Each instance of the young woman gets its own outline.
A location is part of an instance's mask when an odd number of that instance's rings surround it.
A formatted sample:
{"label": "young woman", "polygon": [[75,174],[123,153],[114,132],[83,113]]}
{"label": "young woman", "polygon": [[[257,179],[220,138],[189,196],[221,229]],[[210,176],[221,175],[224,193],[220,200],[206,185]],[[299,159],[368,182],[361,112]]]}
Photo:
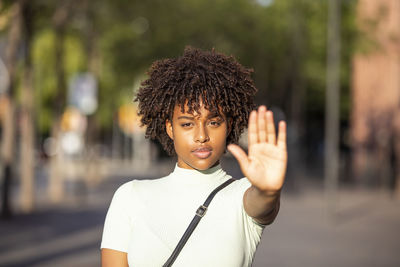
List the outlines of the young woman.
{"label": "young woman", "polygon": [[[169,154],[177,156],[177,164],[172,173],[165,177],[153,180],[133,180],[121,186],[115,193],[106,217],[102,242],[102,266],[162,266],[172,253],[198,208],[214,188],[231,178],[220,168],[219,161],[227,148],[238,161],[245,178],[235,181],[219,192],[212,201],[206,213],[176,259],[173,266],[251,266],[255,251],[265,226],[273,222],[279,210],[280,193],[284,182],[287,161],[286,138],[286,126],[283,121],[279,123],[278,135],[276,136],[272,112],[261,106],[254,111],[253,98],[256,92],[249,70],[240,65],[235,59],[213,51],[204,51],[188,47],[182,57],[156,61],[149,70],[149,77],[142,85],[137,96],[142,123],[146,127],[146,136],[158,140]],[[248,155],[236,143],[248,123]]]}

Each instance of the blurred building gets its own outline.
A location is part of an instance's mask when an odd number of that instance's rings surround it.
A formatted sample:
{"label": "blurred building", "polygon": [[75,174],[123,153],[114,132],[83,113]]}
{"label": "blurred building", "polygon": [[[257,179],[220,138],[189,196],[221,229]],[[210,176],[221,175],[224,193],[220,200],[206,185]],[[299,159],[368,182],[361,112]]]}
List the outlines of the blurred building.
{"label": "blurred building", "polygon": [[353,59],[353,100],[352,119],[353,168],[355,177],[361,182],[390,188],[399,194],[400,190],[400,172],[399,168],[400,164],[400,0],[359,0],[357,10],[357,21],[362,34],[362,41],[359,48]]}

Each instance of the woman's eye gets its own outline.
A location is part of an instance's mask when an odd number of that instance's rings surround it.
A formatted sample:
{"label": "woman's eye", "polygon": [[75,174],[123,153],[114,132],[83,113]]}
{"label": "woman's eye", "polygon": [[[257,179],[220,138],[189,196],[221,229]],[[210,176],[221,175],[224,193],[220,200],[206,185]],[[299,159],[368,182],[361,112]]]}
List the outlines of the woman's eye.
{"label": "woman's eye", "polygon": [[191,123],[184,123],[180,125],[183,127],[189,127],[193,124]]}
{"label": "woman's eye", "polygon": [[219,126],[221,123],[218,121],[210,121],[210,125],[213,126]]}

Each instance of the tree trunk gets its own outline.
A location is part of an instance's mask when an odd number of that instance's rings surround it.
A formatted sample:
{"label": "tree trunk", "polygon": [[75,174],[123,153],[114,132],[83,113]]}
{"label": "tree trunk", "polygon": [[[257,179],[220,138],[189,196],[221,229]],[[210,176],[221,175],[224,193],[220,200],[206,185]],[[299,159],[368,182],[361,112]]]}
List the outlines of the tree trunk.
{"label": "tree trunk", "polygon": [[302,138],[304,134],[304,127],[305,123],[304,118],[304,105],[305,91],[304,80],[300,72],[303,59],[304,41],[302,33],[304,23],[302,17],[301,2],[293,4],[290,10],[290,33],[291,37],[290,56],[290,60],[291,66],[289,67],[290,81],[290,86],[286,97],[290,100],[288,109],[290,113],[289,112],[288,124],[290,124],[291,136],[291,140],[288,144],[288,149],[291,155],[289,159],[287,182],[287,186],[295,190],[297,189],[296,178],[298,172],[304,170],[301,168],[305,165],[304,156],[304,151],[302,151]]}
{"label": "tree trunk", "polygon": [[68,19],[71,7],[72,1],[60,1],[53,17],[53,24],[55,32],[55,66],[57,85],[57,93],[53,108],[54,113],[53,118],[53,124],[51,133],[57,146],[57,153],[52,158],[50,162],[50,169],[48,193],[51,201],[54,203],[59,203],[63,198],[63,192],[64,194],[63,185],[64,180],[61,166],[62,156],[62,152],[60,144],[61,132],[60,124],[62,113],[65,107],[66,97],[66,84],[64,64],[64,43],[65,29]]}
{"label": "tree trunk", "polygon": [[8,69],[9,81],[8,89],[5,94],[6,101],[4,119],[1,121],[3,132],[1,143],[1,157],[3,164],[3,169],[1,170],[3,173],[3,177],[1,217],[6,218],[10,217],[12,213],[10,205],[10,188],[13,177],[13,163],[15,151],[15,110],[14,97],[15,73],[17,58],[17,50],[20,45],[21,33],[21,10],[24,4],[24,1],[16,1],[11,8],[11,24],[8,35],[6,51],[6,68]]}
{"label": "tree trunk", "polygon": [[[100,55],[98,45],[98,34],[94,25],[94,16],[93,11],[95,7],[94,7],[92,2],[86,0],[86,1],[82,3],[82,9],[84,9],[86,20],[86,51],[88,55],[88,72],[92,74],[97,81],[100,74]],[[99,180],[101,175],[98,164],[99,154],[100,150],[95,149],[95,145],[99,138],[98,133],[99,132],[97,123],[96,122],[94,114],[87,116],[86,138],[84,138],[85,142],[86,153],[86,157],[87,165],[91,171],[88,174],[86,178],[86,183],[88,187],[95,185]]]}
{"label": "tree trunk", "polygon": [[325,128],[325,156],[324,160],[325,182],[325,189],[327,200],[327,211],[332,218],[335,214],[336,210],[339,168],[339,123],[340,77],[339,73],[340,67],[340,0],[329,0],[328,9],[328,23],[327,64],[326,93]]}

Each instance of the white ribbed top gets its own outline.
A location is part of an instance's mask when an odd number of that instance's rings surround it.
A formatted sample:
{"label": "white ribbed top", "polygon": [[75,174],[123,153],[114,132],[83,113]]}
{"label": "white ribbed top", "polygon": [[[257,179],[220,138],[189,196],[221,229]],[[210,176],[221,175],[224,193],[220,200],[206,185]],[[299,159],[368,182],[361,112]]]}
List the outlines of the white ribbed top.
{"label": "white ribbed top", "polygon": [[218,165],[203,171],[199,170],[194,170],[182,168],[176,164],[174,171],[170,175],[166,177],[170,182],[179,184],[194,185],[213,185],[217,183],[225,180],[229,177],[223,169]]}
{"label": "white ribbed top", "polygon": [[[192,170],[176,167],[170,175],[156,180],[134,180],[123,185],[116,191],[107,214],[105,222],[101,247],[127,252],[129,265],[137,267],[144,266],[161,266],[170,255],[192,219],[196,210],[205,200],[211,191],[230,177],[219,165],[204,171]],[[200,222],[175,262],[174,266],[250,266],[263,229],[260,225],[256,224],[245,212],[243,206],[243,194],[250,184],[245,178],[234,182],[219,192],[212,201],[206,214]]]}

